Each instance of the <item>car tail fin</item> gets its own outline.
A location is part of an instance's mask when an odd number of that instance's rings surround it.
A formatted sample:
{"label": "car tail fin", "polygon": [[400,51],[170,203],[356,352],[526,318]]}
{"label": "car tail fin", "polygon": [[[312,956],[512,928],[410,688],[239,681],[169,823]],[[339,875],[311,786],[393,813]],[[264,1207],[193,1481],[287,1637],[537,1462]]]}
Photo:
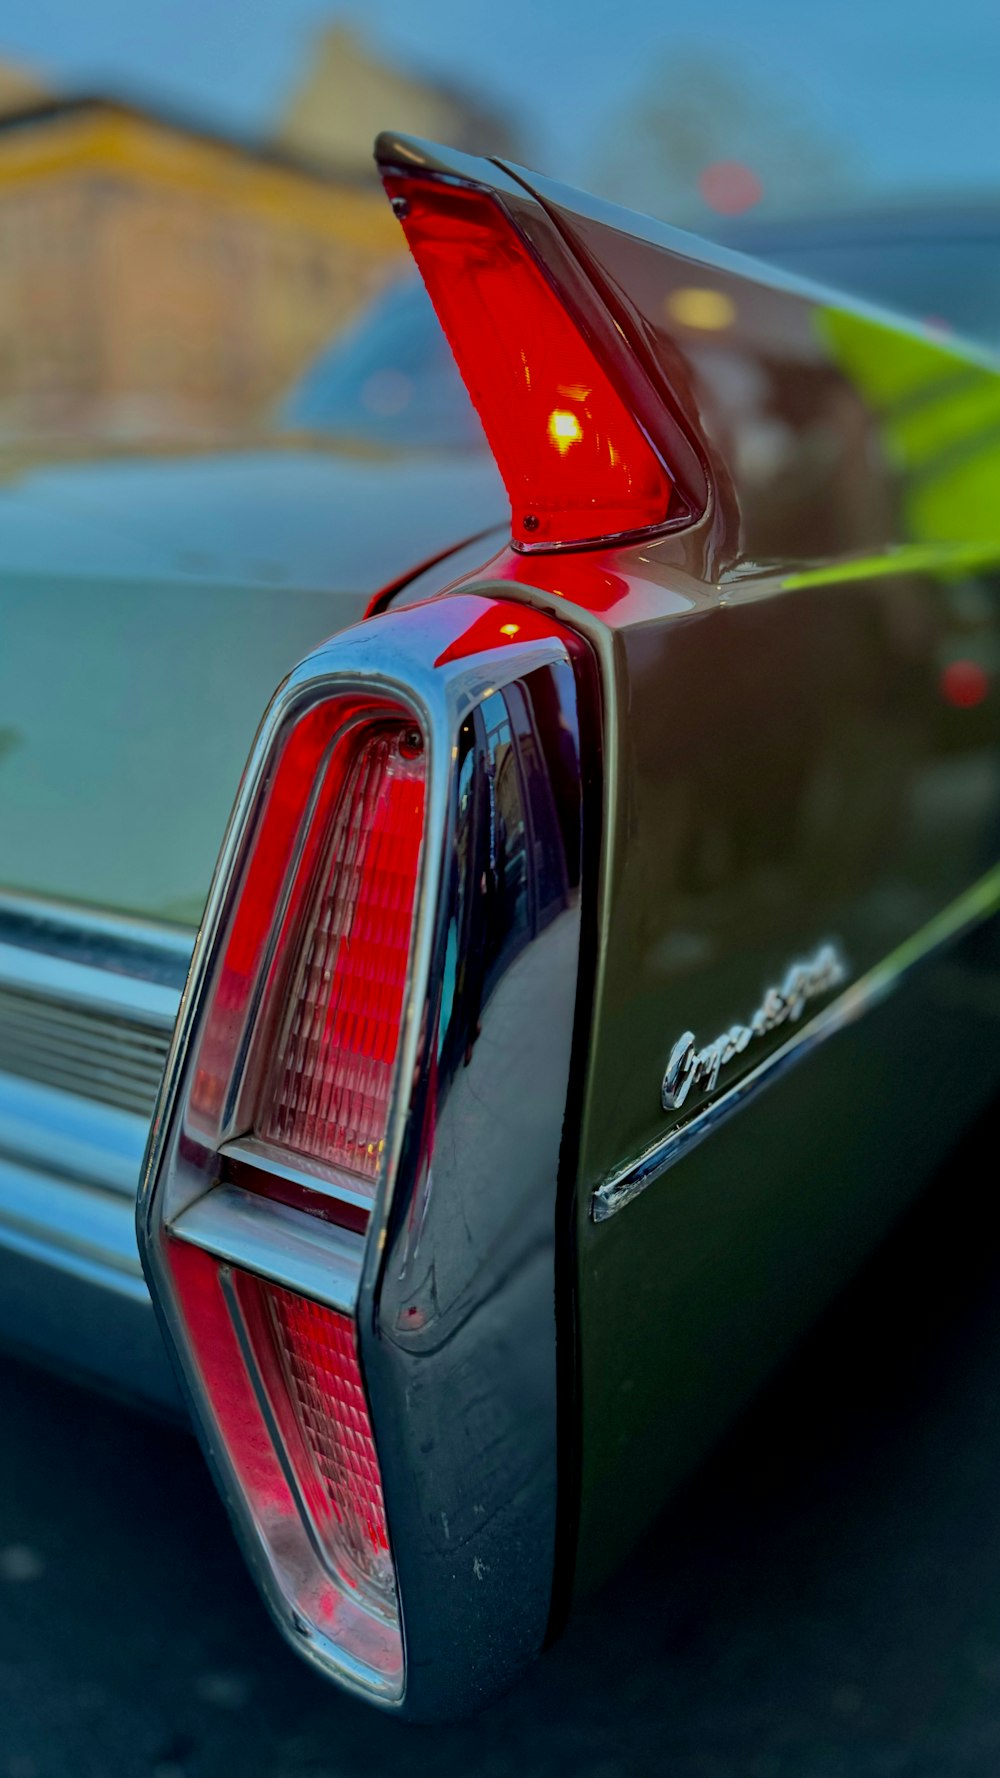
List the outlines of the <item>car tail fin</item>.
{"label": "car tail fin", "polygon": [[482,422],[510,496],[514,539],[524,550],[562,548],[649,535],[689,521],[704,497],[696,454],[624,342],[612,317],[546,214],[514,175],[491,163],[441,154],[423,144],[382,135],[375,150],[385,186]]}
{"label": "car tail fin", "polygon": [[[705,579],[716,581],[737,562],[868,553],[918,538],[940,544],[995,536],[993,438],[998,386],[997,367],[975,348],[922,325],[507,164],[450,153],[431,144],[383,134],[375,147],[378,165],[476,405],[511,497],[513,545],[523,552],[646,539],[706,520]],[[941,438],[940,466],[928,449],[928,438]],[[959,436],[967,463],[957,464]]]}

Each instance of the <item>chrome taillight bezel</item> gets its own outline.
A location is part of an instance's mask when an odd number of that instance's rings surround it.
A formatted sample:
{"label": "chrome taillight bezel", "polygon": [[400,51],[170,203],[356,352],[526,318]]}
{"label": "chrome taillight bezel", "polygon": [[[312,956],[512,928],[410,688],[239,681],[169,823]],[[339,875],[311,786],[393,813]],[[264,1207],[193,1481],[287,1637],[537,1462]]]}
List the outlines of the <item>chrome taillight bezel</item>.
{"label": "chrome taillight bezel", "polygon": [[[295,1647],[325,1672],[374,1701],[419,1717],[459,1710],[507,1682],[544,1641],[551,1601],[556,1538],[557,1445],[554,1256],[561,1136],[575,1030],[580,921],[579,858],[581,799],[577,675],[590,672],[590,654],[555,620],[524,608],[524,622],[500,622],[513,609],[482,590],[386,614],[338,637],[307,658],[280,687],[258,734],[228,828],[195,953],[150,1140],[138,1209],[139,1240],[147,1277],[220,1487],[243,1546],[275,1618]],[[253,1240],[246,1242],[247,1205],[219,1183],[215,1155],[186,1140],[185,1110],[202,1022],[282,735],[315,703],[354,696],[411,713],[426,746],[426,806],[408,981],[384,1150],[367,1237],[353,1236],[358,1265],[350,1303],[338,1285],[338,1304],[354,1318],[382,1478],[399,1599],[401,1656],[398,1672],[379,1671],[317,1632],[282,1588],[213,1418],[164,1257],[168,1237],[200,1240],[211,1252],[318,1299],[327,1237],[315,1219],[265,1201],[252,1208]],[[510,1176],[518,1182],[520,1223],[473,1260],[462,1303],[440,1336],[466,1375],[489,1370],[497,1338],[489,1317],[502,1314],[513,1277],[509,1339],[530,1349],[530,1375],[541,1379],[535,1411],[527,1413],[511,1398],[494,1403],[487,1450],[469,1471],[468,1425],[426,1454],[442,1381],[424,1329],[400,1325],[400,1284],[416,1245],[451,1240],[436,1204],[429,1213],[421,1157],[438,1092],[435,1018],[455,915],[459,736],[491,698],[528,710],[539,771],[559,779],[545,806],[559,843],[576,852],[552,962],[560,990],[530,1016],[533,1028],[543,1022],[550,1097],[525,1130],[510,1129]],[[465,1485],[476,1489],[475,1514],[459,1556],[449,1545],[449,1504]],[[245,1136],[239,1078],[221,1120],[222,1141],[230,1148]],[[502,1453],[512,1454],[522,1484],[514,1501]],[[244,1063],[252,1007],[238,1024]],[[470,1207],[456,1201],[447,1211],[458,1227]],[[483,636],[484,617],[496,610],[496,635]],[[532,935],[533,956],[547,951],[541,929]],[[474,1178],[447,1190],[475,1193]]]}

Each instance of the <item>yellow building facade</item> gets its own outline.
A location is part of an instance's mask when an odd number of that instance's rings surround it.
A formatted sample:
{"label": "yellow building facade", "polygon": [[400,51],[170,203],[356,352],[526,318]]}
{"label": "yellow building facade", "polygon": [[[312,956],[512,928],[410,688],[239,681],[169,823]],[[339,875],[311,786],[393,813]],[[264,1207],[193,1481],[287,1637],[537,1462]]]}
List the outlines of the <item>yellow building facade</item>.
{"label": "yellow building facade", "polygon": [[0,436],[25,438],[39,433],[128,438],[212,435],[259,420],[319,349],[347,323],[402,262],[402,237],[374,175],[324,172],[284,154],[245,146],[115,102],[81,100],[45,104],[0,120]]}

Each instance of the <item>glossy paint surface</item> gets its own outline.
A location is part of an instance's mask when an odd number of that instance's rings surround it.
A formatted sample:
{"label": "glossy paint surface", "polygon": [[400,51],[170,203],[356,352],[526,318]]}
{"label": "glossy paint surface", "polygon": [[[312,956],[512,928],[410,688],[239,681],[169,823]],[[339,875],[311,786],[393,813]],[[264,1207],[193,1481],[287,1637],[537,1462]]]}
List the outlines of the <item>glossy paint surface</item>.
{"label": "glossy paint surface", "polygon": [[[982,973],[996,967],[986,926],[780,1080],[606,1226],[591,1219],[593,1189],[712,1100],[711,1085],[664,1113],[660,1085],[671,1050],[688,1029],[704,1044],[751,1015],[795,963],[834,943],[851,978],[890,961],[995,866],[999,842],[996,373],[984,359],[683,238],[501,173],[504,201],[543,262],[555,254],[572,306],[641,417],[672,450],[695,521],[628,550],[501,554],[462,582],[504,600],[501,624],[480,599],[468,624],[450,597],[419,618],[441,637],[432,667],[397,662],[399,687],[460,684],[466,702],[448,707],[453,760],[436,793],[458,867],[439,903],[449,916],[423,938],[423,980],[407,1039],[415,1112],[396,1124],[399,1194],[387,1186],[360,1300],[362,1349],[412,1645],[415,1709],[428,1714],[478,1700],[541,1644],[558,1541],[579,1528],[578,1548],[558,1564],[557,1591],[606,1570],[864,1253],[1000,1074]],[[574,1004],[577,908],[566,810],[578,778],[569,710],[572,650],[561,643],[562,694],[544,640],[550,617],[587,638],[600,664],[604,787],[598,911],[600,937],[584,1071]],[[501,780],[528,806],[534,755],[544,755],[553,806],[520,863],[507,846],[517,822],[501,805]],[[384,631],[373,623],[342,639],[337,661],[385,674]],[[562,1157],[576,1167],[575,1226],[560,1226],[557,1180],[572,1053],[578,1065]],[[457,481],[433,483],[435,533]],[[471,857],[491,887],[460,898]],[[205,711],[225,649],[205,664]],[[559,1279],[575,1258],[575,1303]],[[389,559],[400,539],[378,526]],[[203,633],[192,611],[183,644]]]}
{"label": "glossy paint surface", "polygon": [[[950,956],[898,1002],[838,1039],[658,1182],[611,1227],[593,1228],[585,1201],[593,1184],[657,1139],[670,1119],[659,1106],[659,1078],[674,1040],[689,1027],[707,1039],[752,1012],[765,988],[823,940],[836,940],[854,977],[889,955],[995,864],[1000,843],[1000,780],[996,711],[954,712],[937,687],[942,656],[970,641],[946,585],[892,581],[810,590],[678,626],[669,636],[638,629],[623,644],[630,717],[619,733],[624,797],[594,1045],[580,1213],[585,1380],[599,1456],[593,1480],[591,1542],[606,1514],[608,1457],[633,1467],[635,1507],[689,1460],[691,1435],[720,1424],[744,1385],[834,1287],[1000,1077],[1000,1053],[976,1010],[975,950]],[[972,594],[979,645],[997,637],[998,587],[984,583]],[[775,688],[762,717],[761,685]]]}
{"label": "glossy paint surface", "polygon": [[276,685],[304,653],[361,616],[378,589],[490,524],[503,510],[503,494],[491,462],[481,453],[377,452],[316,447],[37,467],[0,490],[0,885],[22,892],[55,896],[194,925],[201,915],[219,843],[257,725]]}
{"label": "glossy paint surface", "polygon": [[[888,961],[995,868],[1000,852],[1000,727],[995,676],[1000,657],[1000,578],[984,573],[824,577],[821,584],[718,599],[713,608],[677,595],[674,612],[606,635],[604,688],[610,688],[602,938],[577,1197],[583,1472],[580,1577],[603,1573],[881,1233],[1000,1080],[1000,1048],[989,1005],[998,952],[988,927],[930,964],[885,1005],[836,1037],[653,1184],[611,1224],[594,1226],[590,1198],[598,1185],[713,1100],[703,1089],[669,1114],[660,1105],[661,1078],[676,1040],[689,1029],[704,1043],[751,1015],[770,986],[823,942],[837,943],[852,979]],[[788,1035],[781,1027],[723,1071],[719,1092]],[[975,703],[956,704],[949,695],[953,662],[974,663]],[[633,580],[622,597],[649,608],[662,590]]]}

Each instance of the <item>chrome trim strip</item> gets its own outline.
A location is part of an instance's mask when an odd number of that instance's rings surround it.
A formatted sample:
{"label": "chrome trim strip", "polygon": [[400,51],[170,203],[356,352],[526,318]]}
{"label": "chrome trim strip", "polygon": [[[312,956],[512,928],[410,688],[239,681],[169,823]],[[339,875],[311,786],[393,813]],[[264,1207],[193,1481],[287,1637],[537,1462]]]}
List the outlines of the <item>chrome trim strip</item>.
{"label": "chrome trim strip", "polygon": [[148,1300],[135,1238],[132,1208],[122,1197],[74,1182],[60,1180],[22,1164],[0,1157],[0,1245],[23,1253],[142,1303]]}
{"label": "chrome trim strip", "polygon": [[235,1265],[351,1316],[354,1311],[360,1283],[365,1237],[299,1211],[275,1203],[234,1186],[216,1186],[183,1212],[172,1225],[171,1234]]}
{"label": "chrome trim strip", "polygon": [[19,992],[29,993],[46,1000],[77,1005],[132,1023],[144,1023],[169,1033],[175,1023],[180,1001],[180,986],[168,985],[101,965],[73,960],[67,955],[5,942],[0,936],[0,985]]}
{"label": "chrome trim strip", "polygon": [[196,933],[188,928],[142,920],[132,916],[0,889],[0,939],[27,948],[85,961],[96,967],[182,986],[191,959]]}
{"label": "chrome trim strip", "polygon": [[106,1192],[0,1154],[0,1339],[4,1346],[92,1382],[179,1417],[184,1408],[142,1274],[135,1237],[132,1194]]}
{"label": "chrome trim strip", "polygon": [[222,1158],[233,1160],[332,1200],[371,1212],[374,1196],[374,1186],[367,1187],[349,1174],[301,1155],[292,1159],[288,1152],[254,1136],[246,1136],[224,1144],[219,1152]]}
{"label": "chrome trim strip", "polygon": [[[0,891],[0,1147],[35,1156],[66,1171],[135,1192],[142,1151],[190,962],[194,934]],[[64,1152],[58,1155],[42,1146],[40,1134],[28,1129],[34,1111]],[[109,1131],[112,1151],[122,1151],[123,1165],[113,1158],[111,1179],[97,1161]],[[12,1140],[3,1127],[12,1116],[17,1132]],[[82,1163],[69,1138],[71,1129],[85,1158]]]}
{"label": "chrome trim strip", "polygon": [[1000,910],[1000,869],[998,865],[915,934],[860,978],[741,1079],[628,1164],[607,1178],[592,1192],[591,1215],[595,1224],[608,1221],[758,1094],[833,1035],[858,1020],[893,993],[919,965]]}
{"label": "chrome trim strip", "polygon": [[22,1077],[0,1073],[0,1152],[61,1177],[114,1192],[134,1206],[149,1129],[149,1120],[105,1103],[98,1103]]}
{"label": "chrome trim strip", "polygon": [[169,1046],[169,1032],[165,1029],[109,1017],[88,1007],[14,991],[0,985],[0,1072],[38,1082],[84,1100],[107,1103],[148,1121],[153,1114]]}

